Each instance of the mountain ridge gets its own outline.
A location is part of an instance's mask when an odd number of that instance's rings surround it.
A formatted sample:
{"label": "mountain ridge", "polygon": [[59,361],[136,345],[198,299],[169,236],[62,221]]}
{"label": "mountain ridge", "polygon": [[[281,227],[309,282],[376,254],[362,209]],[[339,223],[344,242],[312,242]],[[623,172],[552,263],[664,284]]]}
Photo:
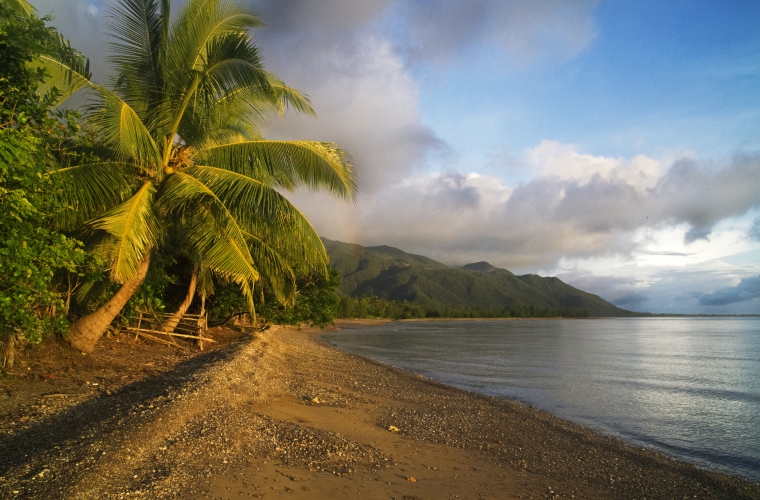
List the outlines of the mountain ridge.
{"label": "mountain ridge", "polygon": [[429,307],[470,308],[495,308],[521,306],[532,306],[556,310],[573,308],[587,310],[590,316],[633,316],[637,314],[617,307],[598,296],[575,288],[554,277],[543,277],[532,274],[517,276],[508,270],[495,267],[484,261],[468,264],[460,268],[453,268],[424,256],[408,253],[397,248],[385,245],[369,247],[322,238],[332,265],[341,275],[340,294],[357,297],[373,295],[388,300],[413,302]]}

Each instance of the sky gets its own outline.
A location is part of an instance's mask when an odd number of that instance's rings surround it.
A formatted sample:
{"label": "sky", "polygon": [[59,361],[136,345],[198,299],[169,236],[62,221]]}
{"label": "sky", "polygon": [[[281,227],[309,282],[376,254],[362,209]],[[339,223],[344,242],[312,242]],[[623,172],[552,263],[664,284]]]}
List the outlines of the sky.
{"label": "sky", "polygon": [[[390,245],[455,266],[484,260],[518,274],[533,273],[556,277],[629,310],[663,313],[760,314],[760,3],[754,1],[550,0],[261,0],[255,4],[268,27],[254,33],[268,69],[311,96],[318,118],[290,115],[263,125],[270,138],[335,141],[351,153],[360,183],[359,199],[353,205],[308,191],[289,194],[323,237],[366,245]],[[54,14],[53,24],[91,59],[96,80],[108,74],[107,0],[31,0],[42,14]],[[186,2],[173,0],[175,13]]]}

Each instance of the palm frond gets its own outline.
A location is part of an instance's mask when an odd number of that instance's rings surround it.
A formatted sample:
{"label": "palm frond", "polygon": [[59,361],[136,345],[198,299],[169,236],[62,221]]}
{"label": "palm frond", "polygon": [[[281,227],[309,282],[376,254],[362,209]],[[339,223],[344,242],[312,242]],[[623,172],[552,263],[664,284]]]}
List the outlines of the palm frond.
{"label": "palm frond", "polygon": [[57,200],[59,205],[66,208],[58,217],[55,222],[59,229],[71,232],[86,222],[102,214],[127,200],[134,192],[137,186],[134,176],[134,167],[129,163],[110,161],[98,161],[50,171],[47,175],[54,179],[59,187],[56,191]]}
{"label": "palm frond", "polygon": [[301,113],[316,117],[316,113],[312,107],[308,95],[296,89],[290,88],[281,80],[273,74],[268,73],[269,84],[275,94],[275,100],[280,115],[283,116],[288,106]]}
{"label": "palm frond", "polygon": [[207,89],[210,95],[219,99],[238,89],[255,87],[260,93],[263,99],[271,98],[273,94],[270,85],[270,78],[268,73],[264,70],[258,49],[252,42],[247,32],[234,32],[220,35],[208,41],[202,63],[196,70],[204,75],[204,83],[201,88]]}
{"label": "palm frond", "polygon": [[190,252],[198,260],[218,274],[237,281],[244,280],[255,281],[259,279],[259,273],[255,268],[245,239],[244,230],[226,205],[204,184],[197,179],[187,174],[187,170],[169,175],[163,183],[155,206],[159,212],[167,216],[181,217],[181,223],[185,228],[184,235]]}
{"label": "palm frond", "polygon": [[283,255],[286,260],[302,267],[312,267],[324,274],[327,268],[327,256],[320,238],[303,214],[282,195],[259,181],[234,172],[212,167],[195,165],[183,172],[193,178],[208,191],[208,195],[224,212],[215,215],[219,218],[228,217],[234,220],[237,228],[248,238],[254,237],[259,239]]}
{"label": "palm frond", "polygon": [[198,83],[184,111],[178,130],[183,139],[192,143],[202,142],[207,134],[263,119],[267,115],[277,111],[276,94],[269,84],[268,74],[263,68],[257,48],[252,44],[248,33],[225,33],[209,40],[202,70],[195,72]]}
{"label": "palm frond", "polygon": [[198,162],[235,172],[288,189],[292,189],[298,186],[306,186],[313,189],[323,189],[344,199],[354,200],[357,193],[356,180],[354,176],[353,167],[347,154],[335,144],[311,141],[277,141],[259,140],[219,146],[209,147],[198,152]]}
{"label": "palm frond", "polygon": [[100,86],[95,86],[96,94],[96,99],[90,107],[90,115],[88,121],[100,135],[103,143],[109,147],[122,158],[134,160],[137,164],[143,166],[143,170],[152,175],[160,175],[161,156],[158,147],[151,136],[150,132],[132,107],[113,93]]}
{"label": "palm frond", "polygon": [[158,217],[154,210],[154,197],[156,190],[152,182],[145,182],[135,194],[124,203],[113,208],[92,223],[92,228],[105,231],[109,236],[99,247],[99,251],[104,255],[110,264],[110,272],[113,279],[118,282],[124,282],[135,275],[138,267],[147,253],[158,244],[161,232]]}
{"label": "palm frond", "polygon": [[159,101],[163,84],[161,60],[166,40],[164,36],[165,22],[163,10],[158,0],[121,0],[117,5],[110,7],[111,15],[110,30],[115,41],[110,44],[114,53],[110,59],[117,71],[115,84],[123,98],[134,105],[141,101],[147,101],[146,104],[154,104]]}
{"label": "palm frond", "polygon": [[207,47],[207,43],[215,37],[226,33],[239,32],[265,26],[253,7],[253,2],[246,0],[192,0],[173,25],[171,30],[168,57],[168,62],[172,70],[182,72],[193,69],[201,70],[202,61]]}
{"label": "palm frond", "polygon": [[274,248],[266,243],[263,239],[247,234],[246,236],[250,252],[261,277],[261,281],[265,282],[273,290],[278,301],[284,304],[294,304],[296,287],[295,275],[290,265],[284,257]]}
{"label": "palm frond", "polygon": [[55,87],[60,93],[55,105],[59,105],[80,89],[91,86],[91,76],[88,59],[71,47],[69,42],[61,34],[47,38],[44,42],[45,52],[29,63],[31,68],[41,68],[45,71],[47,76],[37,88],[38,94],[45,95]]}

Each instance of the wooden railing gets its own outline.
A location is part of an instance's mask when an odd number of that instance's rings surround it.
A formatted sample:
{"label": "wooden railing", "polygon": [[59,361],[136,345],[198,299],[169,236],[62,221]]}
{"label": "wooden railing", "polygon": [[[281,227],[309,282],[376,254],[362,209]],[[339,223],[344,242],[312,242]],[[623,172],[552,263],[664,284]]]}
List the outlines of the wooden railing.
{"label": "wooden railing", "polygon": [[202,352],[205,342],[215,343],[216,341],[207,336],[207,315],[185,314],[172,332],[165,331],[162,325],[171,318],[173,314],[157,313],[151,310],[147,312],[139,311],[136,326],[127,325],[124,329],[135,335],[135,339],[142,337],[161,343],[177,347],[184,348],[176,339],[195,341]]}

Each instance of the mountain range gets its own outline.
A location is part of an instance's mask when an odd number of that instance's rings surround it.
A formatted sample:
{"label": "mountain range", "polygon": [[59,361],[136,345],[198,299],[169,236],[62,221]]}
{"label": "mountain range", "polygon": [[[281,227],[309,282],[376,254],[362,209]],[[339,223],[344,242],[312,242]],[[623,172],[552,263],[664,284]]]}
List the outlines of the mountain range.
{"label": "mountain range", "polygon": [[558,310],[570,308],[586,310],[590,316],[633,316],[638,314],[619,308],[597,296],[575,288],[554,277],[543,277],[533,274],[518,276],[505,269],[497,268],[486,262],[471,263],[459,268],[452,268],[444,264],[423,256],[411,254],[390,246],[367,247],[322,238],[331,263],[341,276],[340,292],[351,297],[374,296],[388,300],[413,302],[430,307],[473,308],[497,308],[520,305]]}

